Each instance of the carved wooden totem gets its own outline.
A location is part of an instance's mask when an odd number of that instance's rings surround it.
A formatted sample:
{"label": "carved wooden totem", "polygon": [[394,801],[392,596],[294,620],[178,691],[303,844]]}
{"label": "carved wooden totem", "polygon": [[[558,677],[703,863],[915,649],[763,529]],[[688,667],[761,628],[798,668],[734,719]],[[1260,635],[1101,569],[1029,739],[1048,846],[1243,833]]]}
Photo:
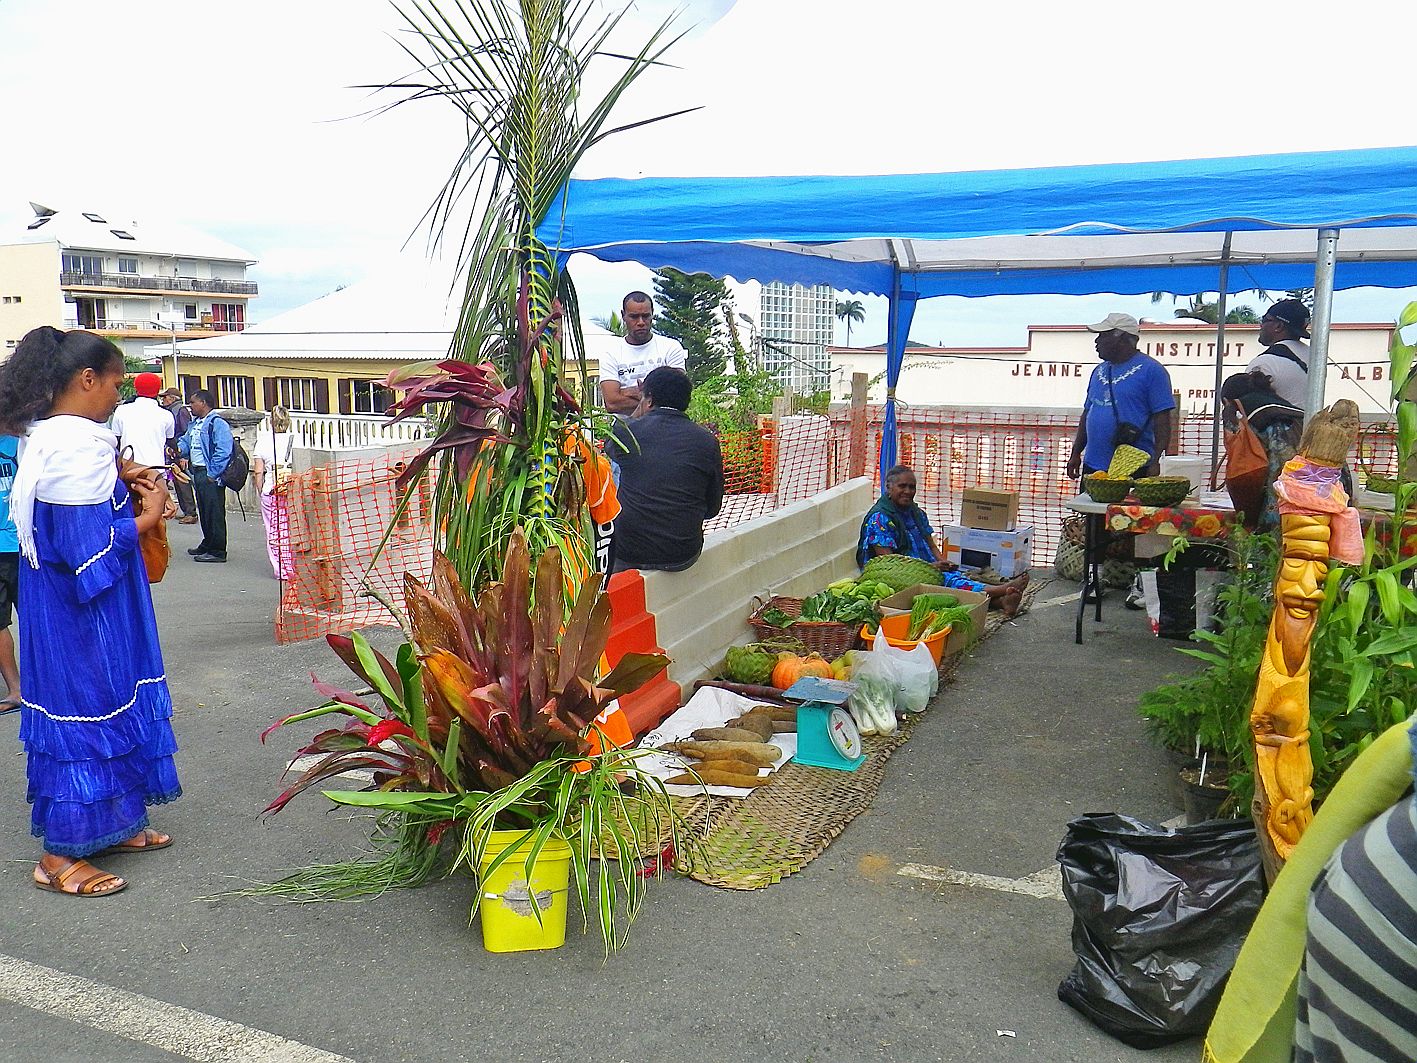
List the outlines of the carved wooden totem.
{"label": "carved wooden totem", "polygon": [[1311,642],[1324,595],[1334,515],[1346,506],[1347,498],[1337,483],[1338,472],[1358,433],[1357,407],[1344,399],[1314,417],[1306,429],[1297,454],[1280,477],[1282,552],[1275,584],[1275,604],[1260,668],[1249,724],[1255,741],[1256,779],[1255,816],[1271,879],[1286,859],[1313,818],[1312,762],[1309,747],[1309,698]]}

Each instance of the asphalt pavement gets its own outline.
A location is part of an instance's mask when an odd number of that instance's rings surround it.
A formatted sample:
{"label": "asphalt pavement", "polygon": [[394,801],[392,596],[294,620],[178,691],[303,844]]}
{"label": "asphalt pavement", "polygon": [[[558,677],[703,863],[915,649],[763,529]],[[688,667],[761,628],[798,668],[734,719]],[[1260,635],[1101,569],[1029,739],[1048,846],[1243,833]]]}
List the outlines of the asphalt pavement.
{"label": "asphalt pavement", "polygon": [[[185,557],[198,529],[171,524],[175,561],[154,594],[175,710],[183,798],[154,812],[153,824],[176,837],[172,849],[108,860],[132,885],[118,896],[85,901],[36,891],[29,882],[39,845],[29,836],[22,753],[12,741],[6,776],[11,797],[0,816],[0,1057],[8,1061],[282,1061],[386,1063],[458,1060],[696,1063],[700,1061],[1175,1061],[1199,1056],[1195,1041],[1143,1054],[1107,1037],[1057,1000],[1055,988],[1071,967],[1070,912],[1062,899],[995,888],[1048,873],[1068,819],[1084,811],[1117,810],[1158,822],[1172,819],[1162,755],[1146,743],[1135,710],[1137,696],[1188,660],[1149,634],[1143,614],[1123,610],[1116,591],[1082,647],[1072,644],[1073,586],[1052,583],[1032,611],[985,642],[891,761],[876,802],[806,869],[767,889],[742,893],[677,879],[654,886],[624,950],[604,963],[599,934],[580,935],[576,912],[566,947],[547,953],[492,955],[482,949],[465,876],[356,903],[293,905],[214,895],[313,862],[346,858],[367,840],[367,824],[309,794],[275,817],[261,819],[298,736],[257,737],[275,717],[318,703],[308,673],[342,679],[343,667],[320,641],[279,646],[272,640],[276,594],[256,514],[247,525],[234,517],[228,565],[195,565]],[[19,719],[0,716],[0,737],[13,737]],[[920,868],[943,870],[957,882],[920,877]],[[393,646],[394,631],[379,629],[374,640]]]}

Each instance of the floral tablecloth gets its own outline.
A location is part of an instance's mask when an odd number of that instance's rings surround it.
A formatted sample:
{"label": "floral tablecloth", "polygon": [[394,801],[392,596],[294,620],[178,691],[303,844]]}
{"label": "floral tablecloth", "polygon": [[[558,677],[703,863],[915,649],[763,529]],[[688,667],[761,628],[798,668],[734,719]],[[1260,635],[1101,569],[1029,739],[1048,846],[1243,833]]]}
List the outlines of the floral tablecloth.
{"label": "floral tablecloth", "polygon": [[1109,504],[1105,517],[1106,528],[1115,532],[1147,533],[1194,538],[1226,538],[1236,518],[1234,511],[1216,510],[1197,506],[1153,507],[1132,503]]}

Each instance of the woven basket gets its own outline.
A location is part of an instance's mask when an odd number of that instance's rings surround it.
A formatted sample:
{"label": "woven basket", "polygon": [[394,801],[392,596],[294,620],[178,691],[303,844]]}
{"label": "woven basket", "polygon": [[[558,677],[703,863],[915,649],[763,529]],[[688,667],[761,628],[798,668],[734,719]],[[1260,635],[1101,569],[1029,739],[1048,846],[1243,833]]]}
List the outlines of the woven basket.
{"label": "woven basket", "polygon": [[1090,475],[1084,481],[1087,492],[1094,501],[1100,503],[1118,503],[1123,500],[1132,488],[1132,481],[1128,478],[1116,478],[1112,477],[1100,478]]}
{"label": "woven basket", "polygon": [[1165,507],[1177,505],[1187,496],[1191,488],[1191,481],[1185,477],[1153,477],[1134,481],[1133,492],[1142,505],[1153,507]]}
{"label": "woven basket", "polygon": [[774,596],[764,603],[761,598],[753,599],[760,604],[747,620],[761,642],[775,637],[790,636],[801,640],[808,653],[816,653],[831,661],[857,646],[859,641],[858,625],[827,621],[800,621],[787,628],[778,627],[762,620],[761,615],[766,609],[776,608],[793,617],[800,617],[803,601],[799,598]]}

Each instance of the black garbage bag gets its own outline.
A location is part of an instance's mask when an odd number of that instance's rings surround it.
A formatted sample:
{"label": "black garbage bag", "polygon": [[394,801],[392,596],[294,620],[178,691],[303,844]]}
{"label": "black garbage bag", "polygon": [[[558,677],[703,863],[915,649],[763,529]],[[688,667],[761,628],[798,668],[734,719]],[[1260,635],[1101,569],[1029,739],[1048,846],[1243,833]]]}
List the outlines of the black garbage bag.
{"label": "black garbage bag", "polygon": [[1057,996],[1106,1032],[1135,1048],[1153,1048],[1206,1031],[1238,952],[1262,902],[1265,888],[1254,826],[1250,820],[1219,820],[1177,829],[1158,827],[1121,814],[1091,813],[1071,821],[1058,853],[1065,895],[1074,913],[1072,942],[1078,963],[1060,985]]}

